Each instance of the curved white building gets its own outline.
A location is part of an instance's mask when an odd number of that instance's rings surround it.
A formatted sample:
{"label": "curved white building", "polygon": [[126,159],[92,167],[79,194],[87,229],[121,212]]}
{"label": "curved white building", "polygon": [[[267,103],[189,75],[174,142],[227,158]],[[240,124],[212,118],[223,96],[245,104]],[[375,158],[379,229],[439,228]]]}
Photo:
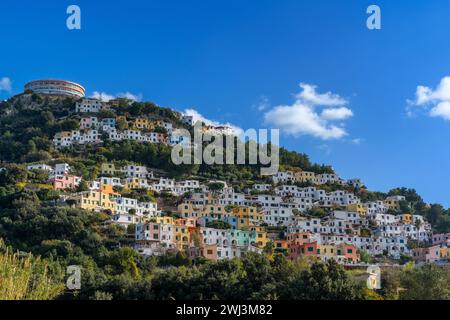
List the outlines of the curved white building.
{"label": "curved white building", "polygon": [[65,95],[70,96],[81,97],[80,98],[85,96],[85,91],[84,87],[76,83],[68,81],[62,80],[38,80],[27,83],[25,86],[25,91],[29,90],[38,93],[44,94]]}

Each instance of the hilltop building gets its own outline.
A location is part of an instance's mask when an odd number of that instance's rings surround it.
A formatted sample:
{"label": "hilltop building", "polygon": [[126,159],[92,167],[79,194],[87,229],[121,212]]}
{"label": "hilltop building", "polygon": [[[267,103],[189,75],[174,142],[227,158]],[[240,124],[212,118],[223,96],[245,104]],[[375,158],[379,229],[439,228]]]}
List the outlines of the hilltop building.
{"label": "hilltop building", "polygon": [[85,91],[84,87],[76,83],[64,80],[37,80],[27,83],[25,86],[25,91],[29,90],[36,93],[47,94],[60,95],[69,96],[73,96],[81,98],[85,96]]}

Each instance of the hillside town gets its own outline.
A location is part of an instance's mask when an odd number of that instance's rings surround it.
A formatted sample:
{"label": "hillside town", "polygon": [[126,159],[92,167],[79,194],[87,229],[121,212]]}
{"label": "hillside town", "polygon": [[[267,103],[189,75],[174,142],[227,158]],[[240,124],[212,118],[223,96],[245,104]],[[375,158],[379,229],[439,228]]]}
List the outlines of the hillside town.
{"label": "hillside town", "polygon": [[[107,213],[110,217],[109,223],[119,225],[132,232],[135,250],[143,255],[162,255],[168,252],[183,252],[191,259],[202,257],[214,261],[241,256],[247,252],[276,252],[285,254],[292,261],[304,256],[325,261],[332,259],[345,265],[362,263],[367,255],[376,259],[387,258],[392,260],[411,259],[418,262],[434,262],[447,260],[450,256],[449,242],[450,234],[433,234],[431,226],[422,216],[400,210],[404,196],[389,196],[382,200],[362,202],[352,191],[365,186],[359,178],[344,180],[334,173],[317,174],[296,168],[279,172],[271,177],[271,181],[261,181],[238,193],[228,182],[213,180],[202,181],[193,177],[178,181],[157,170],[135,163],[120,166],[115,163],[102,163],[99,177],[92,181],[85,181],[74,174],[69,163],[29,163],[27,170],[46,172],[48,186],[62,193],[60,201],[71,206],[87,210]],[[138,142],[171,145],[192,143],[177,133],[178,129],[171,121],[141,117],[127,118],[122,116],[112,117],[110,108],[119,101],[104,102],[90,98],[82,98],[73,107],[73,114],[79,116],[79,130],[57,132],[53,140],[55,148],[60,149],[78,145],[100,144],[107,140],[114,141],[130,140]],[[232,134],[229,128],[204,125],[204,130],[214,134]],[[177,199],[177,203],[168,205],[154,195],[168,195]],[[180,121],[188,127],[193,125],[193,117],[184,115]],[[336,186],[332,191],[321,190],[321,185]],[[108,110],[108,117],[101,117],[101,111]],[[143,191],[147,197],[139,196]]]}
{"label": "hillside town", "polygon": [[[158,144],[174,145],[179,144],[189,146],[191,142],[186,137],[182,135],[178,129],[174,129],[172,123],[162,120],[150,120],[146,118],[137,117],[133,119],[128,119],[123,116],[118,116],[114,118],[103,117],[102,119],[95,115],[103,111],[110,110],[110,107],[116,105],[117,101],[104,102],[98,99],[84,98],[75,105],[75,113],[82,115],[79,124],[80,130],[62,131],[55,134],[53,141],[56,148],[62,148],[74,145],[95,144],[101,143],[106,139],[112,141],[122,141],[126,140],[131,141],[146,142]],[[217,126],[205,125],[202,132],[214,135],[229,135],[233,134],[233,129],[226,126]],[[193,117],[188,115],[184,115],[181,120],[185,125],[190,126],[194,125]],[[122,131],[117,127],[123,127]]]}

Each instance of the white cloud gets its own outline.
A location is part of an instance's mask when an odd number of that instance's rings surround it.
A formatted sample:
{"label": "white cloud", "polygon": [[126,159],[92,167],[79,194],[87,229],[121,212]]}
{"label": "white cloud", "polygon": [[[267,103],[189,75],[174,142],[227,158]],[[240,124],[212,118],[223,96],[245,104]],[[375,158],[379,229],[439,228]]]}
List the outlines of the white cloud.
{"label": "white cloud", "polygon": [[445,102],[441,102],[431,109],[429,113],[431,117],[440,117],[446,120],[450,120],[450,101],[443,101]]}
{"label": "white cloud", "polygon": [[217,121],[213,120],[211,120],[205,117],[197,111],[195,109],[189,108],[184,111],[183,114],[188,116],[192,116],[193,117],[193,121],[195,124],[198,120],[210,126],[225,126],[229,127],[233,129],[235,135],[239,136],[243,134],[244,130],[241,128],[237,126],[233,125],[229,123],[221,123]]}
{"label": "white cloud", "polygon": [[99,99],[106,102],[116,98],[126,98],[135,101],[141,101],[142,99],[142,94],[136,94],[138,95],[129,92],[125,92],[119,93],[115,95],[109,94],[105,92],[100,92],[96,91],[90,96],[93,98]]}
{"label": "white cloud", "polygon": [[356,145],[360,145],[363,141],[363,139],[359,138],[354,138],[356,139],[352,139],[351,142],[352,143]]}
{"label": "white cloud", "polygon": [[260,99],[260,101],[257,107],[258,111],[262,111],[268,109],[266,108],[270,107],[269,99],[267,97],[263,96]]}
{"label": "white cloud", "polygon": [[416,101],[417,105],[423,105],[431,102],[442,101],[450,101],[450,77],[446,76],[446,77],[442,78],[438,87],[434,90],[428,87],[422,86],[418,86],[416,92]]}
{"label": "white cloud", "polygon": [[439,84],[435,89],[425,86],[421,85],[417,86],[416,93],[415,101],[407,100],[408,104],[406,110],[408,116],[413,116],[415,112],[419,110],[427,112],[429,116],[434,117],[438,117],[442,118],[446,120],[450,120],[450,77],[448,76],[442,78]]}
{"label": "white cloud", "polygon": [[297,100],[300,100],[307,104],[313,105],[328,106],[340,106],[348,103],[347,101],[338,95],[328,92],[323,94],[319,94],[316,92],[317,86],[304,83],[300,83],[300,87],[304,90],[302,92],[296,95]]}
{"label": "white cloud", "polygon": [[345,107],[340,107],[342,108],[334,108],[324,109],[321,114],[321,117],[326,120],[343,120],[349,118],[353,116],[353,111]]}
{"label": "white cloud", "polygon": [[353,116],[353,112],[349,108],[342,106],[348,102],[338,95],[328,92],[324,94],[320,94],[315,91],[317,87],[312,85],[301,83],[300,86],[303,90],[299,94],[295,95],[296,99],[292,105],[279,105],[264,114],[265,123],[279,129],[288,134],[293,136],[310,135],[324,140],[339,139],[347,135],[342,123],[338,125],[332,122],[336,120],[344,120]]}
{"label": "white cloud", "polygon": [[115,96],[108,94],[104,92],[100,92],[96,91],[91,95],[91,98],[100,99],[98,100],[106,101],[106,102],[111,100],[115,98]]}
{"label": "white cloud", "polygon": [[12,88],[12,83],[11,79],[7,77],[4,77],[0,79],[0,91],[2,91],[11,92]]}

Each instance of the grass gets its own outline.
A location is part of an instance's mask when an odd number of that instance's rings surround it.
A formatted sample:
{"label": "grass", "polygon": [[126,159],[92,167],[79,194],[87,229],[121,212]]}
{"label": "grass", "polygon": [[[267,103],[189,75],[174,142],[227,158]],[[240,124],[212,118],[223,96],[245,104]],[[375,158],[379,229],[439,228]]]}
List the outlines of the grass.
{"label": "grass", "polygon": [[12,252],[10,248],[5,247],[2,240],[0,238],[0,300],[47,300],[54,299],[64,291],[64,284],[61,276],[56,276],[49,271],[51,262],[29,254],[22,256],[21,254]]}

